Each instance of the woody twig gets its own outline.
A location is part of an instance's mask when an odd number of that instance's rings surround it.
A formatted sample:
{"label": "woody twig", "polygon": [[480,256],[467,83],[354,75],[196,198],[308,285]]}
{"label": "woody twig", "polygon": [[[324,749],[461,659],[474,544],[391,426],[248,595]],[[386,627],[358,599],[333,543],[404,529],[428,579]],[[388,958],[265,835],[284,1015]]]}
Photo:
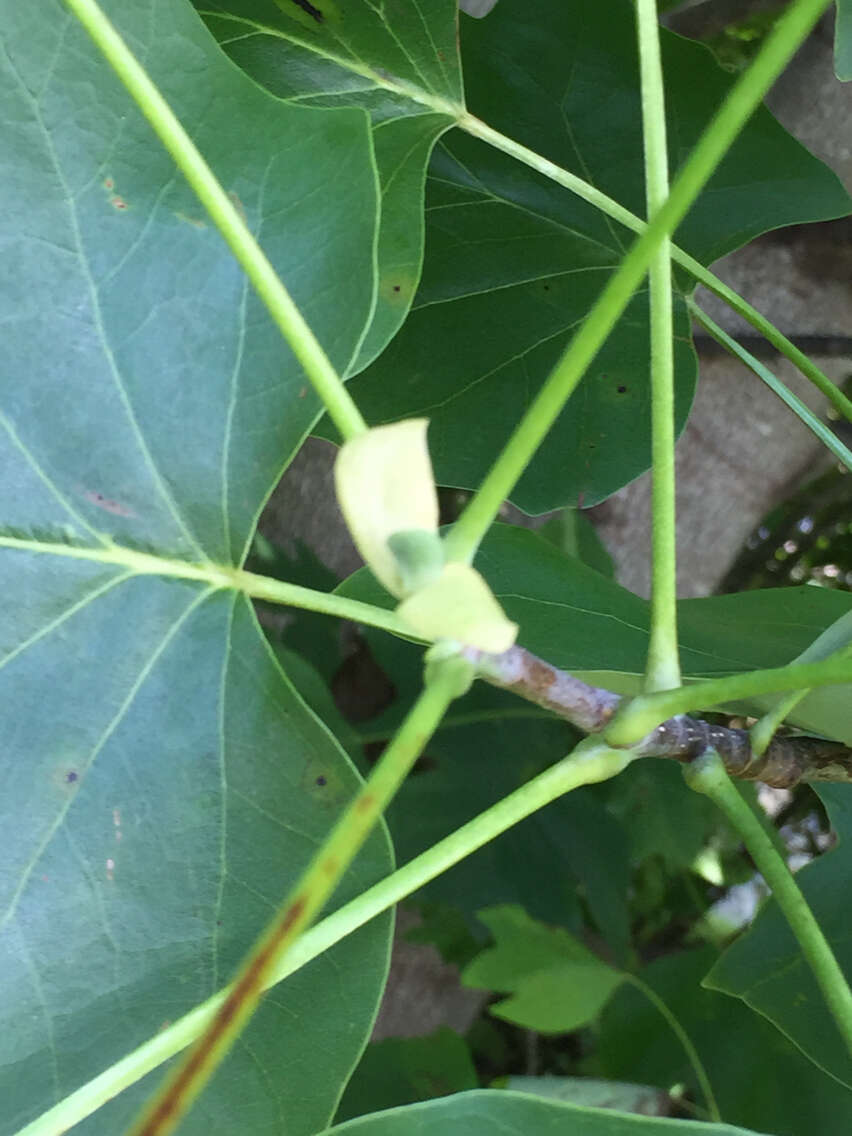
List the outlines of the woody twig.
{"label": "woody twig", "polygon": [[[852,782],[852,749],[842,743],[799,735],[775,735],[761,756],[754,754],[748,730],[708,722],[702,719],[682,715],[665,721],[630,749],[636,756],[671,758],[687,764],[710,748],[717,750],[730,776],[759,781],[778,788],[791,788],[801,781]],[[611,721],[623,700],[617,693],[585,683],[517,645],[503,653],[495,655],[469,648],[463,652],[482,679],[547,709],[586,733],[599,733]]]}

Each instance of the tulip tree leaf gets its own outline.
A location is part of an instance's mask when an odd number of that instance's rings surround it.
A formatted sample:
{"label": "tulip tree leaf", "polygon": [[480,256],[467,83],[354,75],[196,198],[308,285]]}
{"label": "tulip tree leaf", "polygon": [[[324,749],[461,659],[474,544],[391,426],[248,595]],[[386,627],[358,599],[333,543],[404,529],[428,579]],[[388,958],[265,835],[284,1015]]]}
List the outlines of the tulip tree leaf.
{"label": "tulip tree leaf", "polygon": [[495,942],[467,966],[462,976],[464,985],[510,993],[510,997],[490,1006],[491,1013],[524,1028],[545,1032],[569,1032],[593,1021],[623,980],[623,976],[596,956],[564,929],[549,927],[530,918],[522,908],[506,906],[477,913],[491,932]]}
{"label": "tulip tree leaf", "polygon": [[[331,735],[302,701],[272,658],[245,597],[203,578],[208,565],[239,566],[264,498],[317,412],[302,373],[216,231],[142,116],[64,5],[48,0],[19,5],[4,0],[0,142],[0,305],[4,322],[4,376],[0,383],[0,772],[0,956],[6,993],[0,1013],[0,1131],[10,1134],[187,1011],[226,982],[357,786],[357,776]],[[225,59],[188,3],[114,2],[105,6],[260,237],[334,363],[344,371],[356,354],[372,313],[377,192],[370,137],[363,111],[292,108],[258,89]],[[369,1031],[385,973],[388,925],[381,919],[274,991],[185,1127],[186,1133],[250,1132],[314,1133],[327,1122]],[[154,1073],[74,1131],[121,1131],[160,1074]],[[357,893],[391,866],[386,839],[377,832],[344,882],[339,900]],[[348,199],[326,193],[331,176],[346,179]]]}
{"label": "tulip tree leaf", "polygon": [[[647,602],[568,555],[537,534],[517,526],[494,525],[481,545],[475,563],[509,618],[519,625],[518,643],[549,661],[591,682],[627,694],[638,693],[646,659],[649,621]],[[685,680],[714,678],[791,662],[838,620],[852,610],[849,593],[805,586],[684,600],[678,606],[681,659]],[[791,724],[852,744],[848,685],[815,689],[790,715]],[[341,593],[386,606],[394,604],[363,569],[339,586]],[[464,711],[461,701],[450,710],[447,721]],[[506,706],[525,706],[513,698]]]}
{"label": "tulip tree leaf", "polygon": [[[634,237],[562,187],[459,129],[443,137],[431,162],[427,196],[427,242],[423,278],[407,324],[382,357],[357,380],[354,390],[370,422],[384,422],[415,414],[429,416],[433,459],[439,484],[475,488]],[[645,215],[640,100],[633,8],[626,2],[502,0],[485,20],[462,19],[462,54],[467,105],[482,121],[588,181],[640,216]],[[514,502],[528,513],[599,502],[650,466],[649,353],[646,295],[637,294],[511,495]],[[763,108],[754,115],[677,232],[677,243],[706,264],[770,228],[847,214],[851,201],[834,174],[790,137]],[[662,32],[671,169],[676,171],[733,83],[704,47]],[[695,359],[689,344],[689,324],[678,296],[675,304],[677,428],[683,428],[695,386]]]}
{"label": "tulip tree leaf", "polygon": [[[523,1136],[534,1131],[539,1136],[642,1136],[694,1136],[695,1126],[692,1121],[672,1120],[627,1115],[603,1109],[596,1109],[507,1090],[475,1090],[424,1103],[414,1104],[351,1120],[330,1130],[328,1136],[444,1136],[489,1136],[497,1130],[504,1136]],[[750,1130],[725,1124],[709,1123],[701,1126],[702,1136],[750,1136]]]}

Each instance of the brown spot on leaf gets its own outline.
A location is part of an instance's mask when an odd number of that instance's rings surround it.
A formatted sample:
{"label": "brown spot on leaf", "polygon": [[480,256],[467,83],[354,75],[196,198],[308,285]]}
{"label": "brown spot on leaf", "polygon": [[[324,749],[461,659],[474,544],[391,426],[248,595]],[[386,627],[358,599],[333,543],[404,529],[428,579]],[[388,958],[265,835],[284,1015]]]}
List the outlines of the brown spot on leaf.
{"label": "brown spot on leaf", "polygon": [[247,219],[245,210],[242,202],[239,196],[232,190],[228,195],[235,206],[243,221],[246,222]]}
{"label": "brown spot on leaf", "polygon": [[87,499],[99,507],[112,514],[120,516],[128,517],[136,515],[131,510],[117,501],[109,498],[97,491],[86,491],[85,495]]}
{"label": "brown spot on leaf", "polygon": [[117,194],[115,194],[110,197],[109,202],[117,211],[125,211],[129,208],[127,201]]}

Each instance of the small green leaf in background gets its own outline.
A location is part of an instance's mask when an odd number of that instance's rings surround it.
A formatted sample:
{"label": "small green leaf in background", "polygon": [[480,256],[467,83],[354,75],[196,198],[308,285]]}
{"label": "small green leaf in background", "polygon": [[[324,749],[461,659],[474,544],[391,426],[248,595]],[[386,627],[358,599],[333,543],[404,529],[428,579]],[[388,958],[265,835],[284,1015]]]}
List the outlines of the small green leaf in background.
{"label": "small green leaf in background", "polygon": [[[847,1136],[852,1128],[852,1093],[806,1059],[780,1032],[738,1000],[701,987],[701,979],[718,955],[711,947],[656,958],[638,976],[667,1004],[691,1039],[708,1074],[723,1117],[733,1124],[779,1136],[802,1136],[808,1132],[826,1136]],[[655,1006],[639,989],[624,985],[612,998],[600,1019],[597,1075],[669,1089],[673,1084],[689,1085],[694,1101],[702,1098],[684,1049]]]}
{"label": "small green leaf in background", "polygon": [[[355,381],[354,394],[369,421],[387,421],[422,413],[432,420],[430,443],[438,484],[474,489],[634,238],[592,206],[504,154],[456,129],[441,138],[432,159],[427,190],[427,237],[423,278],[408,321],[383,355]],[[492,127],[588,181],[640,216],[645,214],[640,98],[633,9],[627,2],[501,0],[485,20],[460,19],[466,99],[471,112]],[[515,504],[528,513],[597,503],[650,467],[648,303],[643,292],[636,296],[511,495]],[[795,142],[763,108],[754,115],[677,232],[677,242],[706,265],[764,231],[788,224],[845,215],[852,204],[836,176]],[[671,170],[676,171],[733,83],[705,47],[662,32]],[[679,297],[675,303],[677,428],[683,429],[697,376],[688,320]]]}
{"label": "small green leaf in background", "polygon": [[328,1136],[474,1136],[494,1136],[495,1131],[504,1136],[663,1136],[732,1136],[756,1136],[757,1130],[748,1130],[726,1124],[704,1124],[698,1130],[692,1121],[669,1120],[615,1113],[605,1109],[595,1109],[506,1090],[480,1090],[458,1094],[441,1100],[417,1104],[354,1120],[328,1130]]}
{"label": "small green leaf in background", "polygon": [[[814,979],[785,920],[771,899],[761,910],[750,929],[724,953],[705,978],[705,986],[741,998],[748,1006],[767,1017],[821,1068],[852,1090],[852,1063]],[[852,938],[850,934],[848,897],[852,892],[852,797],[846,784],[816,786],[837,835],[837,846],[798,872],[797,880],[848,979],[852,974]]]}
{"label": "small green leaf in background", "polygon": [[346,1088],[336,1116],[337,1123],[355,1117],[382,1110],[476,1088],[479,1083],[467,1043],[451,1029],[443,1028],[426,1037],[394,1038],[372,1043],[367,1047]]}
{"label": "small green leaf in background", "polygon": [[478,917],[490,930],[495,942],[465,968],[461,979],[466,986],[509,993],[513,996],[490,1007],[491,1013],[517,1025],[542,1032],[569,1032],[594,1020],[623,979],[622,975],[602,961],[565,930],[549,927],[531,918],[519,907],[506,906],[478,912]]}
{"label": "small green leaf in background", "polygon": [[852,0],[836,0],[837,13],[835,29],[835,71],[837,78],[843,81],[852,80]]}
{"label": "small green leaf in background", "polygon": [[[319,400],[217,231],[112,71],[63,4],[1,0],[0,295],[5,349],[0,394],[0,777],[0,959],[5,985],[0,1012],[0,1132],[8,1136],[224,985],[359,783],[341,749],[281,673],[243,596],[157,571],[157,556],[230,566],[241,564],[262,502],[315,417]],[[228,63],[188,2],[114,1],[104,5],[244,214],[337,368],[348,369],[372,315],[378,193],[370,133],[362,111],[301,109],[274,100]],[[270,997],[184,1127],[188,1135],[280,1131],[308,1136],[327,1122],[369,1032],[386,973],[389,921],[384,917],[298,973]],[[115,1098],[78,1130],[98,1135],[122,1131],[161,1074],[156,1073]],[[352,898],[392,866],[386,836],[377,832],[336,898]],[[346,197],[327,192],[335,178],[347,185]],[[135,565],[139,548],[151,558],[145,571]]]}
{"label": "small green leaf in background", "polygon": [[[423,191],[427,163],[434,143],[463,105],[456,25],[456,0],[430,0],[427,10],[416,5],[398,4],[387,10],[367,0],[326,0],[326,19],[320,24],[289,0],[196,0],[196,5],[224,50],[247,74],[273,94],[296,105],[324,107],[362,107],[369,117],[382,198],[381,220],[376,251],[379,279],[376,309],[368,331],[349,373],[357,373],[380,353],[405,319],[420,276],[424,240]],[[349,190],[341,176],[329,179],[328,189],[344,201]]]}

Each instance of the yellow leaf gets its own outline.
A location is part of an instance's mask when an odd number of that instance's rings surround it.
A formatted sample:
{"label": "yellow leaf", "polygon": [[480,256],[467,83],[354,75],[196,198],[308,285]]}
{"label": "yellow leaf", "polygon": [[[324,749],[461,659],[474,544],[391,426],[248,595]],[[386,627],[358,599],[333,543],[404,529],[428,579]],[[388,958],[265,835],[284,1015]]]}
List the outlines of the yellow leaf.
{"label": "yellow leaf", "polygon": [[406,594],[406,579],[388,542],[394,534],[419,530],[437,534],[438,518],[438,501],[426,439],[428,420],[411,419],[386,426],[376,427],[345,443],[340,449],[335,466],[335,482],[337,498],[356,547],[376,577],[390,593],[398,597]]}

